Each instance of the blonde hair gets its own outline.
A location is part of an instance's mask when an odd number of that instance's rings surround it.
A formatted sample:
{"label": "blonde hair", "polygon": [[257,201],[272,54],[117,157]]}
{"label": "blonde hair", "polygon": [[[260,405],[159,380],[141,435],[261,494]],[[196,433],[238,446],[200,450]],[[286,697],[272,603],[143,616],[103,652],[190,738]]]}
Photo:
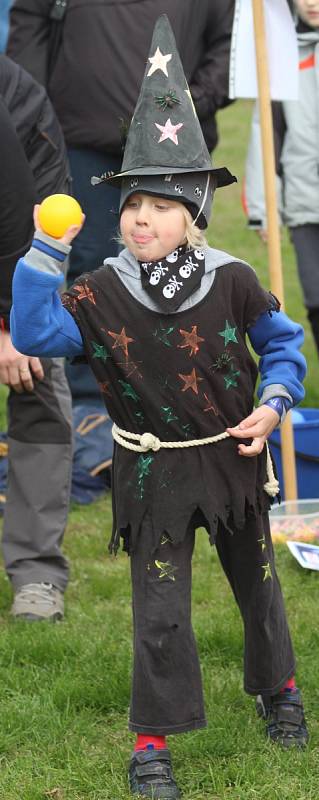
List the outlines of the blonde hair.
{"label": "blonde hair", "polygon": [[187,207],[182,204],[182,208],[185,218],[185,230],[186,242],[189,249],[202,249],[207,246],[207,242],[203,232],[194,222],[190,212]]}

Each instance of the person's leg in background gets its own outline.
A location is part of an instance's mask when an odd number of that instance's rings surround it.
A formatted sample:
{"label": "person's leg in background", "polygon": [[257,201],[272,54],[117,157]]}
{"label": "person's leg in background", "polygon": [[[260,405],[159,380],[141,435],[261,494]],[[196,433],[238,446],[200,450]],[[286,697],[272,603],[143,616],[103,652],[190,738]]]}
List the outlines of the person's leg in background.
{"label": "person's leg in background", "polygon": [[291,239],[295,249],[298,271],[304,297],[304,301],[317,350],[319,356],[319,224],[308,224],[290,228]]}
{"label": "person's leg in background", "polygon": [[2,0],[1,4],[0,13],[0,53],[4,53],[6,48],[8,35],[9,23],[9,9],[12,4],[12,0]]}
{"label": "person's leg in background", "polygon": [[[69,502],[72,462],[72,415],[70,391],[65,377],[62,359],[46,360],[42,361],[44,380],[34,380],[34,389],[20,394],[11,387],[8,402],[8,453],[9,469],[6,505],[4,511],[3,542],[4,565],[15,594],[12,614],[31,619],[60,619],[63,615],[63,595],[68,579],[68,565],[60,549],[65,528]],[[34,176],[6,105],[0,100],[1,139],[0,224],[0,264],[1,282],[0,305],[1,322],[0,333],[0,381],[11,386],[7,360],[12,277],[17,259],[27,251],[33,236],[33,206],[37,199],[37,188]],[[63,164],[62,153],[57,150],[58,166],[61,158],[61,172],[48,172],[63,180],[67,171]],[[51,144],[48,155],[42,159],[45,166],[43,181],[48,179],[47,169],[50,161]],[[62,183],[53,187],[53,191],[68,190]]]}
{"label": "person's leg in background", "polygon": [[45,374],[44,380],[35,382],[34,391],[20,394],[11,391],[8,399],[9,426],[8,430],[9,464],[7,501],[4,514],[3,537],[3,552],[5,568],[14,590],[15,597],[12,609],[13,615],[32,621],[43,619],[57,620],[63,618],[63,594],[67,586],[69,570],[67,560],[60,551],[68,514],[72,465],[72,418],[71,399],[62,359],[41,359]]}
{"label": "person's leg in background", "polygon": [[[99,176],[109,171],[119,172],[121,164],[121,158],[87,148],[68,148],[68,154],[72,178],[72,193],[79,202],[86,216],[85,224],[79,235],[73,243],[68,274],[68,284],[71,285],[81,273],[92,271],[102,265],[104,258],[118,255],[119,246],[115,239],[118,229],[118,213],[120,190],[116,187],[103,183],[95,187],[91,185],[91,179],[93,175]],[[73,364],[66,363],[66,372],[74,404],[82,402],[101,405],[101,394],[94,377],[88,366],[80,364]]]}

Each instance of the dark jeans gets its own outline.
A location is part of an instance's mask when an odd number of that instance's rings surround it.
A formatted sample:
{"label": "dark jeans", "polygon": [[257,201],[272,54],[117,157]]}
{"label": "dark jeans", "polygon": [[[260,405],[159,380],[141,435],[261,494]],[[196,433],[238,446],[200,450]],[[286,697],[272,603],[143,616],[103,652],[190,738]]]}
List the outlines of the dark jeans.
{"label": "dark jeans", "polygon": [[319,224],[306,224],[290,228],[290,234],[296,255],[299,276],[303,292],[304,300],[318,353],[319,355]]}
{"label": "dark jeans", "polygon": [[[173,546],[164,534],[156,554],[150,552],[150,517],[144,521],[137,546],[131,556],[133,596],[134,642],[134,662],[132,694],[129,726],[132,731],[161,735],[188,731],[206,726],[199,661],[191,621],[191,564],[196,526],[206,523],[202,518],[194,517],[189,525],[183,543]],[[239,607],[244,622],[244,688],[250,694],[267,693],[271,695],[277,693],[294,672],[295,663],[280,586],[276,572],[268,518],[267,514],[248,521],[244,529],[231,534],[220,523],[215,546]]]}
{"label": "dark jeans", "polygon": [[[104,183],[93,187],[91,183],[91,175],[99,176],[110,170],[116,172],[120,170],[121,158],[87,148],[69,148],[68,153],[73,185],[73,194],[80,203],[86,217],[85,225],[73,244],[68,273],[68,285],[72,284],[81,273],[92,271],[100,266],[105,258],[118,255],[119,247],[113,237],[117,234],[119,221],[118,212],[120,189]],[[66,365],[66,372],[74,402],[82,402],[91,399],[100,400],[100,391],[90,369],[85,365]]]}

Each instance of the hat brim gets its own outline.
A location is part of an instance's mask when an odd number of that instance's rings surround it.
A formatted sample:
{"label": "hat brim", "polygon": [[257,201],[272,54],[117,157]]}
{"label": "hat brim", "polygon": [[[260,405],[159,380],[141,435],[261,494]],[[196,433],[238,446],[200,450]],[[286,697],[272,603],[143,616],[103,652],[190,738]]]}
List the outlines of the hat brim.
{"label": "hat brim", "polygon": [[225,167],[217,168],[208,168],[206,167],[193,169],[185,167],[172,168],[172,166],[163,167],[141,166],[106,177],[105,181],[113,185],[119,185],[124,177],[139,176],[143,175],[148,176],[168,174],[181,174],[197,172],[209,172],[216,178],[216,186],[217,188],[229,185],[237,181],[237,178],[231,174],[229,170]]}

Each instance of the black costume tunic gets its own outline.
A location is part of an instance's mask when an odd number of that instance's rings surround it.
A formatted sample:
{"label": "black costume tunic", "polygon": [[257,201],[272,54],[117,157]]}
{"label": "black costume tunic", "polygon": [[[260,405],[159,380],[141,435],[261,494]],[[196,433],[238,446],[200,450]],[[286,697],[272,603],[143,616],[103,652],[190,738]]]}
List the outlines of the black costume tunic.
{"label": "black costume tunic", "polygon": [[[242,263],[232,263],[218,268],[211,288],[204,298],[190,309],[168,315],[150,310],[132,296],[109,265],[84,276],[62,297],[63,303],[74,317],[81,331],[87,359],[99,383],[108,412],[119,427],[134,433],[151,432],[163,441],[182,441],[216,435],[237,424],[252,411],[257,368],[245,342],[246,330],[263,312],[274,309],[274,298],[262,289],[253,270]],[[269,499],[262,487],[266,481],[266,454],[251,458],[238,457],[238,440],[229,438],[210,445],[142,453],[135,453],[116,444],[113,461],[114,530],[111,546],[116,552],[120,533],[124,535],[126,549],[133,549],[146,511],[151,511],[153,545],[155,550],[164,531],[174,543],[182,540],[191,517],[198,507],[207,521],[207,527],[213,542],[219,517],[226,527],[244,527],[246,517],[269,509]]]}

